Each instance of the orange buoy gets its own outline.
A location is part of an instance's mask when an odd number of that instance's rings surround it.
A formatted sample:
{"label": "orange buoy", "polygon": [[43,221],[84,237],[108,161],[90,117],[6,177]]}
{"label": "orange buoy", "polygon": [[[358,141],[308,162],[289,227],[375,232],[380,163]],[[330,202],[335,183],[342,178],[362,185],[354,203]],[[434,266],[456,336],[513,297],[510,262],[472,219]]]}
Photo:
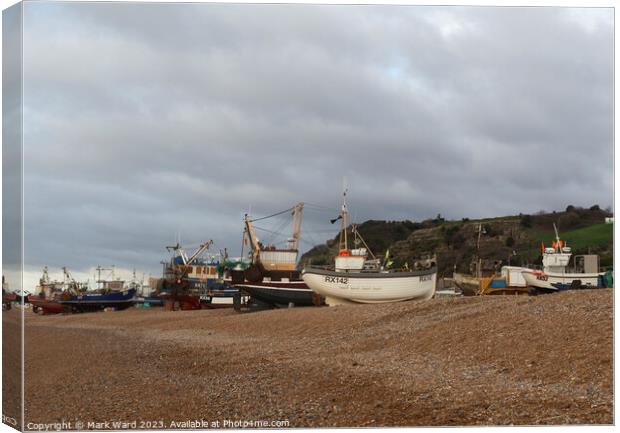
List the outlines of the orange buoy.
{"label": "orange buoy", "polygon": [[350,251],[348,250],[340,250],[339,252],[339,256],[346,257],[346,256],[350,256]]}

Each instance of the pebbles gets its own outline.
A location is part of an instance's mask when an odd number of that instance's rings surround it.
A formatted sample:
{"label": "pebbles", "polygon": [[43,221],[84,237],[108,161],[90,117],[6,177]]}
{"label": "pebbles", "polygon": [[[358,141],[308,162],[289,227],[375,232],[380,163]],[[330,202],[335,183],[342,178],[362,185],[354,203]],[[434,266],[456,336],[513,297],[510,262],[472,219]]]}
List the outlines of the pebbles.
{"label": "pebbles", "polygon": [[289,420],[291,427],[324,426],[506,425],[612,423],[612,370],[613,306],[611,289],[569,292],[531,298],[506,296],[432,300],[421,303],[409,302],[396,304],[285,309],[242,314],[227,310],[166,312],[154,309],[62,316],[36,316],[26,313],[26,422],[49,422],[78,418],[84,421],[133,420],[237,419]]}

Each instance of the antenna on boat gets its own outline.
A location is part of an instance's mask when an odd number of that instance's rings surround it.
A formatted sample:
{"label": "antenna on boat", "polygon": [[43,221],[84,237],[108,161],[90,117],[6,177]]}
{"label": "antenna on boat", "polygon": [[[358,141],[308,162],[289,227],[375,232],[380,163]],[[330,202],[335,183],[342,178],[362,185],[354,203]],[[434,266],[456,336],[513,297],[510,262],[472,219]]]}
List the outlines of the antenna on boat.
{"label": "antenna on boat", "polygon": [[346,198],[347,190],[345,186],[347,181],[343,178],[343,203],[341,211],[342,222],[341,225],[341,231],[339,244],[341,250],[348,250],[348,240],[346,230],[348,223],[348,214],[346,202]]}

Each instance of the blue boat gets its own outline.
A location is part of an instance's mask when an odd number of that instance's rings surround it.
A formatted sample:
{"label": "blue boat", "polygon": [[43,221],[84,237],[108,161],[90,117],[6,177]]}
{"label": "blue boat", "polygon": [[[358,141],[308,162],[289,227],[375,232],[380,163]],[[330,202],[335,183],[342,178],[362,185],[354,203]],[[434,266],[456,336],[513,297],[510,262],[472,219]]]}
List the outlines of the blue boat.
{"label": "blue boat", "polygon": [[59,302],[66,311],[78,312],[97,311],[107,308],[113,308],[116,310],[121,310],[130,307],[135,302],[135,296],[137,291],[135,287],[129,288],[125,288],[125,282],[119,279],[105,280],[101,279],[101,270],[112,270],[114,273],[114,268],[110,269],[105,269],[99,266],[97,268],[99,276],[97,280],[98,288],[92,291],[73,291],[64,294],[60,297]]}
{"label": "blue boat", "polygon": [[110,291],[106,292],[100,291],[84,292],[59,301],[61,305],[68,307],[72,310],[77,312],[94,311],[102,310],[110,306],[116,310],[121,310],[127,308],[133,304],[137,289],[133,288],[122,291]]}

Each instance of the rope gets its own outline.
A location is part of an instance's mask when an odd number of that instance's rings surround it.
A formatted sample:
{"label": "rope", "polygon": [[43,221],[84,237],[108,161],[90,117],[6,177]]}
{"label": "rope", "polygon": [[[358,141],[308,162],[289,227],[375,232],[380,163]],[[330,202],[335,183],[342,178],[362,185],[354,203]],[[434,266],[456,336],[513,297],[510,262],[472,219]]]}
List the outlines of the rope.
{"label": "rope", "polygon": [[267,216],[255,219],[249,220],[252,222],[254,222],[270,218],[292,211],[294,209],[293,207],[283,211]]}
{"label": "rope", "polygon": [[304,205],[306,210],[308,210],[320,212],[336,212],[336,214],[339,210],[338,208],[328,207],[314,204],[310,203],[305,203]]}

